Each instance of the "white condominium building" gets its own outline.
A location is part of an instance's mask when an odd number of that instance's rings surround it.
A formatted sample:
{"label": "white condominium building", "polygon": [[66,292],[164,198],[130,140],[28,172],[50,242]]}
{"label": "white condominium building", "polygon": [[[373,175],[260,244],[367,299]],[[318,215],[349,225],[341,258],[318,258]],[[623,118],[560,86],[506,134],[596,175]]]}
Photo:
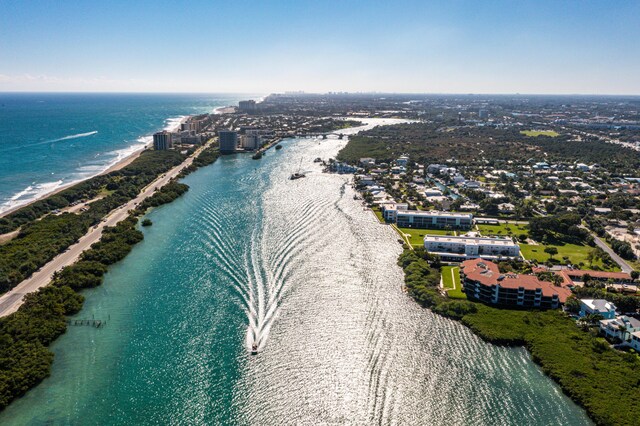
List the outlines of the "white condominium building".
{"label": "white condominium building", "polygon": [[440,255],[444,260],[457,261],[463,261],[469,259],[481,258],[486,259],[511,258],[520,257],[520,252],[519,245],[510,238],[499,238],[477,237],[455,236],[425,235],[424,240],[424,246],[427,251],[431,253]]}
{"label": "white condominium building", "polygon": [[439,211],[427,211],[407,210],[405,211],[397,211],[396,218],[396,224],[400,227],[432,229],[470,229],[473,223],[473,215],[466,213],[454,213]]}

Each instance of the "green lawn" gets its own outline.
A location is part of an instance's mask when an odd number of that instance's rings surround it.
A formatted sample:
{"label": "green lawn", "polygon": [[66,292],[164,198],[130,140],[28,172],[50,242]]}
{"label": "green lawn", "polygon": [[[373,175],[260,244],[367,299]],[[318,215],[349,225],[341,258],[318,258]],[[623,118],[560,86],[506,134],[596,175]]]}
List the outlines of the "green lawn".
{"label": "green lawn", "polygon": [[[559,310],[511,310],[491,307],[463,300],[452,300],[442,297],[434,287],[439,274],[414,252],[405,251],[398,260],[405,273],[405,282],[411,296],[424,307],[429,307],[434,312],[449,318],[460,320],[474,332],[485,340],[499,345],[526,346],[535,362],[580,406],[585,407],[595,424],[610,425],[628,425],[637,424],[640,417],[640,406],[638,402],[638,384],[640,380],[640,361],[637,356],[612,349],[606,341],[580,329],[575,322]],[[448,268],[442,268],[442,273],[446,274]]]}
{"label": "green lawn", "polygon": [[[558,249],[558,254],[554,256],[555,263],[559,263],[562,262],[564,256],[567,256],[572,264],[577,265],[581,262],[585,263],[583,268],[587,269],[591,268],[587,259],[588,254],[592,247],[585,245],[565,244],[563,245],[551,245]],[[549,260],[549,255],[543,251],[547,246],[541,244],[539,245],[520,244],[520,249],[523,256],[528,260],[535,260],[541,263],[545,262]],[[600,260],[594,262],[592,266],[597,266],[602,269],[607,269]],[[615,267],[608,270],[617,271],[620,268]]]}
{"label": "green lawn", "polygon": [[522,234],[528,235],[527,224],[501,223],[496,225],[481,224],[477,225],[478,229],[483,236],[488,236],[492,235],[503,236],[512,235],[516,237]]}
{"label": "green lawn", "polygon": [[535,131],[537,130],[528,130],[524,131],[519,132],[526,136],[535,137],[539,136],[543,136],[556,137],[560,134],[556,132],[551,130]]}
{"label": "green lawn", "polygon": [[441,269],[444,289],[449,289],[447,292],[448,296],[453,299],[466,299],[466,295],[462,290],[461,281],[460,283],[459,267],[446,266]]}
{"label": "green lawn", "polygon": [[410,241],[413,246],[424,246],[424,235],[455,235],[455,231],[440,230],[426,229],[404,228],[397,227],[400,232],[406,234],[410,234]]}
{"label": "green lawn", "polygon": [[381,223],[385,223],[385,222],[382,211],[380,209],[376,208],[375,208],[373,209],[372,209],[378,219]]}

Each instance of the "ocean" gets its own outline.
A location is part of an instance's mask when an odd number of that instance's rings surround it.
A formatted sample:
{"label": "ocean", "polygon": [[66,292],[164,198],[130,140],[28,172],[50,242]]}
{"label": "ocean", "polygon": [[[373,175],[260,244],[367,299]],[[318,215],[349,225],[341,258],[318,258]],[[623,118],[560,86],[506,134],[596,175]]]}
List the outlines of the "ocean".
{"label": "ocean", "polygon": [[[590,420],[533,362],[525,349],[488,345],[457,322],[442,318],[417,305],[402,289],[404,275],[396,263],[401,250],[397,234],[356,201],[347,176],[325,174],[313,159],[334,157],[346,140],[285,139],[282,150],[269,150],[259,162],[246,155],[225,156],[183,179],[192,188],[178,200],[149,212],[153,225],[142,229],[146,237],[127,258],[110,268],[101,287],[85,291],[85,308],[75,317],[107,320],[104,328],[73,326],[50,347],[56,353],[51,376],[0,414],[0,425],[78,424],[94,425],[164,424],[303,425],[352,424],[449,425],[585,425]],[[293,181],[287,178],[301,164],[308,177]],[[254,342],[261,348],[258,355],[249,354]]]}
{"label": "ocean", "polygon": [[237,104],[238,100],[255,98],[251,95],[184,94],[70,94],[48,93],[0,93],[0,213],[21,205],[62,186],[97,174],[149,143],[153,132],[175,126],[184,116],[214,111],[218,107]]}

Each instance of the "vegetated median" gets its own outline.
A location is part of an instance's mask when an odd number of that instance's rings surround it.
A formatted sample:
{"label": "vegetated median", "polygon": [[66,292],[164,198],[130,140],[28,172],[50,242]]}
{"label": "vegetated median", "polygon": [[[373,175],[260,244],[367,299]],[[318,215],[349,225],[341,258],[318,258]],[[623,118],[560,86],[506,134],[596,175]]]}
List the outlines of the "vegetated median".
{"label": "vegetated median", "polygon": [[[139,218],[150,208],[169,203],[189,190],[188,185],[172,180],[147,199],[124,220],[113,227],[105,227],[101,239],[82,254],[79,260],[56,274],[51,284],[31,294],[26,295],[24,303],[17,312],[0,319],[0,411],[14,400],[23,395],[49,375],[54,355],[48,348],[49,344],[66,331],[66,316],[74,314],[81,310],[84,298],[79,292],[86,288],[92,288],[100,285],[109,266],[125,258],[135,244],[143,240],[143,234],[136,227]],[[200,167],[213,163],[219,157],[216,147],[209,147],[202,151],[191,166],[181,172],[180,178]]]}
{"label": "vegetated median", "polygon": [[512,346],[525,346],[531,354],[534,361],[541,366],[544,372],[556,382],[570,398],[585,409],[588,414],[598,425],[635,425],[640,417],[640,359],[637,355],[613,350],[605,340],[580,329],[573,320],[559,310],[516,310],[495,308],[467,300],[451,300],[439,293],[440,266],[438,258],[421,249],[411,251],[407,250],[399,257],[399,264],[405,272],[405,282],[409,293],[417,302],[438,314],[460,321],[484,340],[494,344]]}
{"label": "vegetated median", "polygon": [[[0,227],[10,231],[20,226],[20,231],[16,237],[0,246],[0,294],[13,288],[74,243],[113,210],[125,204],[139,194],[141,190],[152,182],[160,175],[180,164],[188,157],[175,151],[145,151],[129,165],[106,175],[97,176],[19,210],[5,217],[0,219]],[[69,205],[80,200],[93,199],[103,190],[110,191],[109,195],[91,202],[83,212],[73,213],[52,214],[52,207]]]}

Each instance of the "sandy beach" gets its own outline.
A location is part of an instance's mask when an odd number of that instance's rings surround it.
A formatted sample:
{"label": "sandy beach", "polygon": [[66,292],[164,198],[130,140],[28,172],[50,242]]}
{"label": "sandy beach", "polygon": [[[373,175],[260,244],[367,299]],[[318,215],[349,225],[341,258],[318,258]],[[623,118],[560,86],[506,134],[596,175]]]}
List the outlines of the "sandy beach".
{"label": "sandy beach", "polygon": [[226,106],[228,107],[223,107],[215,108],[213,112],[215,114],[226,114],[233,113],[235,112],[237,108],[233,106]]}
{"label": "sandy beach", "polygon": [[[153,146],[153,142],[149,142],[127,156],[119,160],[100,173],[75,181],[63,185],[49,192],[43,194],[26,203],[12,207],[5,211],[0,213],[0,218],[12,213],[35,202],[56,194],[61,192],[81,182],[85,181],[94,177],[110,173],[121,169],[128,165],[141,155],[141,153]],[[190,116],[185,116],[178,122],[174,126],[169,128],[165,128],[165,130],[172,132],[177,130]]]}

